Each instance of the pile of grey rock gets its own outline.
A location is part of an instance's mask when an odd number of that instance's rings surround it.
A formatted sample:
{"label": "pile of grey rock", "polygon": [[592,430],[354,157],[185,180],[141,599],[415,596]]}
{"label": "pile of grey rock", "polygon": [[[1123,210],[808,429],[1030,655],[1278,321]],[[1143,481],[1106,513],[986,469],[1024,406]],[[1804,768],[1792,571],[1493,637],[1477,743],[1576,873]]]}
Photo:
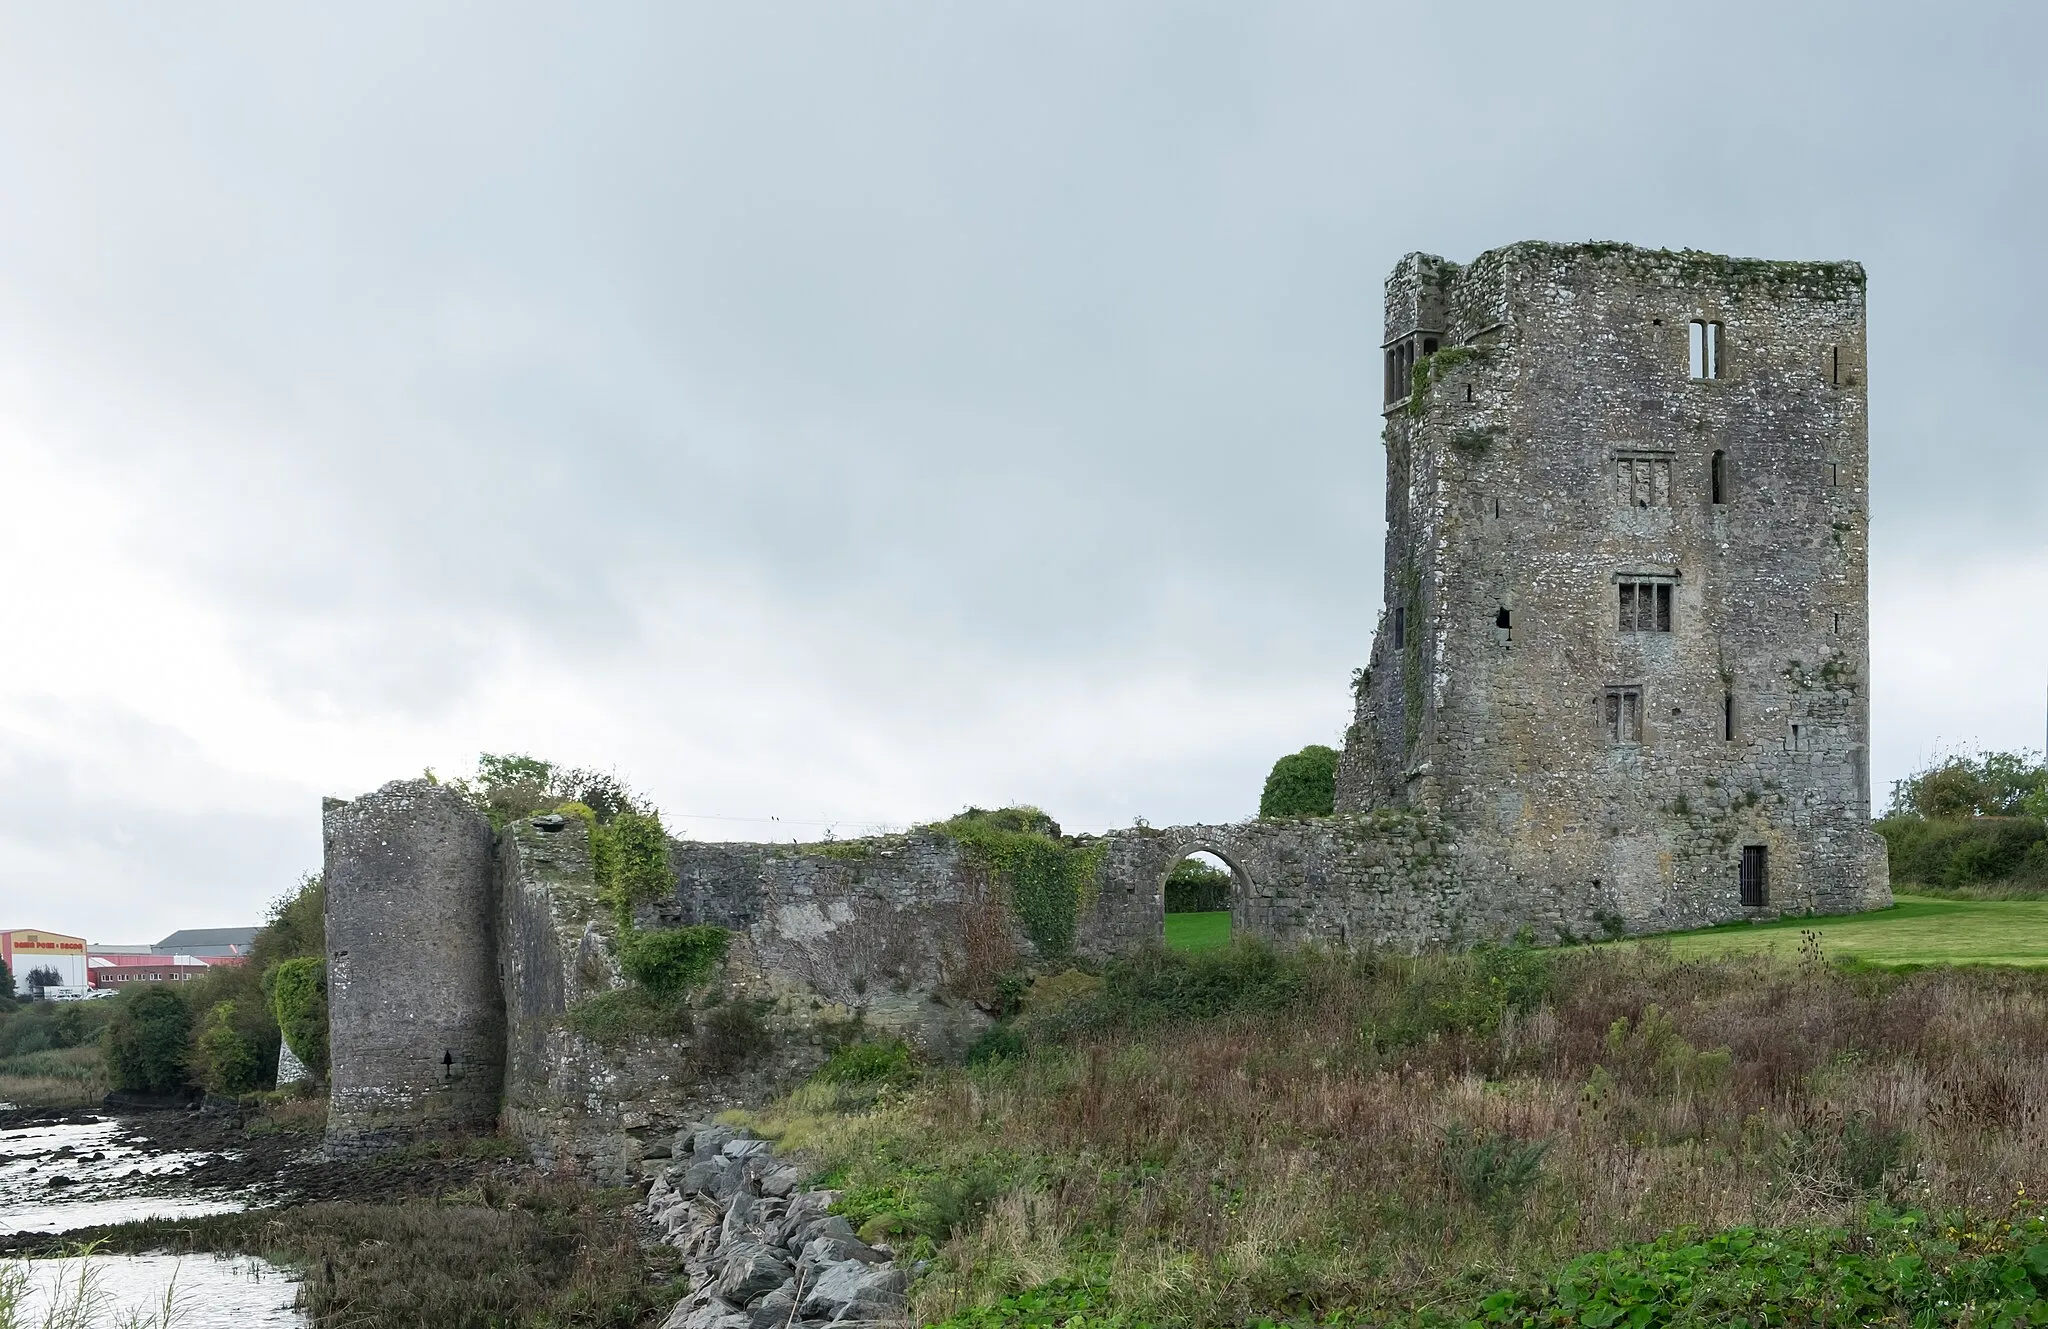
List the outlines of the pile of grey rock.
{"label": "pile of grey rock", "polygon": [[828,1213],[838,1192],[801,1189],[801,1170],[773,1156],[771,1144],[718,1124],[695,1124],[678,1133],[671,1151],[674,1162],[651,1186],[642,1208],[667,1241],[682,1252],[693,1290],[666,1318],[662,1329],[820,1329],[824,1326],[900,1326],[906,1324],[905,1293],[909,1279],[888,1248],[861,1242],[844,1218]]}

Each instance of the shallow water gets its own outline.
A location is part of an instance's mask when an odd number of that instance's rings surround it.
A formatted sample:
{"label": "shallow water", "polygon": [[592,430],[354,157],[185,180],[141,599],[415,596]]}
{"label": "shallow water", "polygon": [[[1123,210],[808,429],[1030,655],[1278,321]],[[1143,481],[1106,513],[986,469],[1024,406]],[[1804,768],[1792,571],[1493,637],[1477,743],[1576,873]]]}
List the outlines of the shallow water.
{"label": "shallow water", "polygon": [[[22,1323],[38,1324],[55,1296],[65,1305],[78,1304],[81,1272],[93,1313],[79,1323],[92,1329],[112,1329],[136,1318],[153,1329],[214,1329],[298,1327],[308,1322],[294,1306],[297,1285],[283,1269],[253,1257],[142,1255],[29,1261],[30,1295]],[[168,1293],[169,1321],[163,1318]]]}
{"label": "shallow water", "polygon": [[199,1152],[151,1152],[129,1143],[114,1119],[92,1119],[84,1122],[38,1125],[0,1130],[0,1234],[23,1232],[62,1232],[86,1226],[157,1217],[190,1217],[245,1208],[245,1196],[205,1191],[182,1182],[179,1176],[210,1156]]}

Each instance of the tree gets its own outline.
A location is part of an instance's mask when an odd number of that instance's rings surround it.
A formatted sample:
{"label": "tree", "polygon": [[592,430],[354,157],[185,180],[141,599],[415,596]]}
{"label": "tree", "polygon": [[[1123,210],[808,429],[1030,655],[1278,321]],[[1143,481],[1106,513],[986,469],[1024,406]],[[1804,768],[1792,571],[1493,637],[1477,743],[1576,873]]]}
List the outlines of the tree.
{"label": "tree", "polygon": [[255,1040],[248,1036],[240,1026],[246,1022],[238,1018],[238,1003],[231,1000],[217,1003],[211,1007],[193,1043],[192,1066],[200,1083],[209,1093],[226,1096],[247,1093],[260,1087],[266,1078],[266,1067]]}
{"label": "tree", "polygon": [[1893,784],[1890,814],[1935,819],[1955,819],[1982,816],[2048,816],[2048,770],[2025,753],[1991,752],[1978,755],[1956,754]]}
{"label": "tree", "polygon": [[192,1014],[180,997],[167,987],[151,985],[120,996],[102,1041],[110,1079],[122,1090],[162,1093],[184,1088],[188,1083],[188,1056],[192,1025]]}
{"label": "tree", "polygon": [[1338,755],[1334,748],[1313,744],[1276,761],[1266,781],[1258,811],[1261,817],[1328,816],[1334,811],[1335,783]]}
{"label": "tree", "polygon": [[30,970],[27,976],[27,986],[32,990],[39,990],[45,988],[58,987],[62,985],[61,975],[54,967],[40,966]]}
{"label": "tree", "polygon": [[14,1005],[16,993],[15,982],[11,969],[4,960],[0,960],[0,1009],[9,1009]]}

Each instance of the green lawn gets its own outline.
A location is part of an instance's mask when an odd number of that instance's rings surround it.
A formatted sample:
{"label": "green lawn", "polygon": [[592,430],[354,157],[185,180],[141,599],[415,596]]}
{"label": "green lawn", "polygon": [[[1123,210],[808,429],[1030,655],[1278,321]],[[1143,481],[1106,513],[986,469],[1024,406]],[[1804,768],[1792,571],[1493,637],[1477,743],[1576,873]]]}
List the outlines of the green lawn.
{"label": "green lawn", "polygon": [[1169,913],[1165,915],[1165,943],[1171,948],[1192,951],[1223,947],[1229,943],[1231,935],[1230,914],[1226,911],[1186,913]]}
{"label": "green lawn", "polygon": [[1899,894],[1891,909],[1856,915],[1792,918],[1757,925],[1731,925],[1659,937],[1680,957],[1713,956],[1733,952],[1771,951],[1796,958],[1804,931],[1820,932],[1824,953],[1830,958],[1853,956],[1880,964],[1989,964],[2048,967],[2048,900],[1972,901]]}

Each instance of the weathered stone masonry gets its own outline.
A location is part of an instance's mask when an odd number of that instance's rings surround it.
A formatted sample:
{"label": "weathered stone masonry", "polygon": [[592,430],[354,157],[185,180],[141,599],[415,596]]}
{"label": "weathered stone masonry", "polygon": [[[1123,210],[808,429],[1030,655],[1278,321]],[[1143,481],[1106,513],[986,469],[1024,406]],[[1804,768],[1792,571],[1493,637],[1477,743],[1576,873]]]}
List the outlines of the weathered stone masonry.
{"label": "weathered stone masonry", "polygon": [[[1425,254],[1406,257],[1387,283],[1387,545],[1384,610],[1343,753],[1337,816],[1204,827],[1136,828],[1074,840],[1097,864],[1075,923],[1080,958],[1122,955],[1162,937],[1164,879],[1188,853],[1209,850],[1232,867],[1234,928],[1275,942],[1406,951],[1535,933],[1543,941],[1888,903],[1883,845],[1868,829],[1867,445],[1863,385],[1863,274],[1854,264],[1778,264],[1602,245],[1518,244],[1458,266]],[[829,846],[671,843],[674,895],[639,910],[639,927],[716,923],[733,936],[720,991],[772,1012],[778,1056],[737,1076],[704,1074],[688,1033],[600,1048],[563,1020],[578,1001],[622,987],[614,919],[598,900],[584,822],[550,816],[491,831],[452,791],[414,780],[326,810],[335,1144],[348,1145],[500,1119],[546,1159],[622,1179],[681,1124],[801,1073],[823,1056],[824,1030],[856,1020],[956,1053],[987,1023],[983,1000],[997,974],[1070,959],[1034,953],[998,879],[940,829]]]}
{"label": "weathered stone masonry", "polygon": [[[1775,263],[1605,245],[1528,244],[1492,251],[1464,267],[1421,253],[1403,259],[1386,288],[1387,535],[1384,609],[1341,767],[1340,808],[1411,807],[1444,819],[1481,879],[1596,894],[1630,930],[1665,929],[1785,912],[1844,912],[1890,902],[1883,847],[1868,827],[1868,494],[1863,271],[1853,263]],[[1748,906],[1741,895],[1745,849],[1765,875]]]}

